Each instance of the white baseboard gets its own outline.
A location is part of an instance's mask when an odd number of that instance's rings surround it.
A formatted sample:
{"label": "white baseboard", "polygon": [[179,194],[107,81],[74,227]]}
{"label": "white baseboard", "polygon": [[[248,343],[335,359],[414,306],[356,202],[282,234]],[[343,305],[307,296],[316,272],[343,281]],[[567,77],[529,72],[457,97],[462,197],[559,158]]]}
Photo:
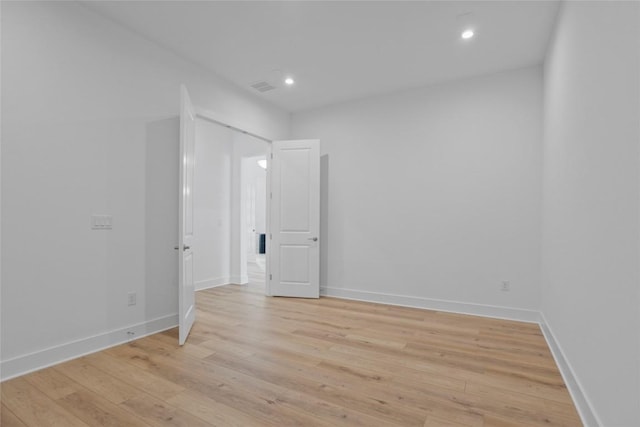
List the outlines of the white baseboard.
{"label": "white baseboard", "polygon": [[231,275],[229,283],[241,285],[243,284],[247,284],[249,281],[248,275]]}
{"label": "white baseboard", "polygon": [[584,389],[581,384],[559,343],[551,329],[542,311],[540,314],[540,326],[553,356],[564,380],[585,427],[595,427],[604,425],[600,420],[593,408],[593,406],[584,392]]}
{"label": "white baseboard", "polygon": [[178,323],[178,314],[173,314],[104,333],[58,345],[42,350],[10,359],[0,362],[1,381],[3,381],[92,353],[175,327]]}
{"label": "white baseboard", "polygon": [[433,299],[410,296],[363,291],[350,289],[328,287],[324,287],[319,289],[321,295],[348,299],[419,308],[448,312],[495,318],[533,323],[539,323],[539,312],[534,310],[477,304],[454,301]]}
{"label": "white baseboard", "polygon": [[233,283],[231,277],[227,276],[223,276],[225,277],[211,278],[195,282],[195,290],[198,291],[228,284]]}

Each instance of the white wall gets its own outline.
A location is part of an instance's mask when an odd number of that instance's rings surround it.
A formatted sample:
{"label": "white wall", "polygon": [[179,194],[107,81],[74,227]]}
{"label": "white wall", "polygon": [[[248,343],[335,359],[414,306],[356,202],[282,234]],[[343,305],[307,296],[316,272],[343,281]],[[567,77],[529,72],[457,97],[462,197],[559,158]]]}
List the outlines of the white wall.
{"label": "white wall", "polygon": [[[639,270],[640,252],[639,159],[640,127],[639,4],[634,2],[565,2],[546,61],[545,74],[544,217],[542,309],[545,319],[601,425],[622,427],[640,425],[640,331]],[[597,422],[587,413],[586,421],[592,426]]]}
{"label": "white wall", "polygon": [[[317,138],[321,140],[322,167],[321,284],[334,294],[380,300],[374,293],[410,296],[403,299],[381,299],[436,307],[439,300],[537,310],[539,303],[541,208],[542,73],[538,67],[492,75],[353,102],[292,115],[292,137],[297,138]],[[510,281],[511,292],[500,292],[502,280]]]}
{"label": "white wall", "polygon": [[[177,306],[177,295],[174,246],[177,241],[177,159],[179,83],[186,83],[195,103],[237,123],[243,123],[247,130],[273,138],[286,138],[289,128],[289,114],[258,101],[244,91],[154,45],[74,2],[16,3],[2,2],[2,241],[2,355],[4,376],[76,354],[90,347],[127,338],[126,330],[155,318],[173,321]],[[114,228],[110,231],[90,231],[90,214],[113,214]],[[127,292],[138,292],[138,305],[127,307]]]}
{"label": "white wall", "polygon": [[233,144],[232,130],[206,120],[196,120],[196,126],[194,187],[193,191],[194,209],[194,278],[197,290],[230,283],[230,279],[231,195],[231,175]]}

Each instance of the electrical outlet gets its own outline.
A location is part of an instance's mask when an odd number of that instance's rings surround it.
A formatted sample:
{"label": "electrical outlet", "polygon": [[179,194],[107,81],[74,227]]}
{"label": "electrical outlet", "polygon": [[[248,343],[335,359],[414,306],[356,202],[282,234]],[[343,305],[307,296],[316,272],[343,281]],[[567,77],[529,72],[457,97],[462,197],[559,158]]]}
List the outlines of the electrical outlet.
{"label": "electrical outlet", "polygon": [[501,291],[506,292],[510,291],[510,282],[508,281],[502,281],[501,290]]}
{"label": "electrical outlet", "polygon": [[128,304],[129,306],[133,306],[136,305],[137,301],[137,296],[135,292],[130,292],[132,293],[128,293]]}

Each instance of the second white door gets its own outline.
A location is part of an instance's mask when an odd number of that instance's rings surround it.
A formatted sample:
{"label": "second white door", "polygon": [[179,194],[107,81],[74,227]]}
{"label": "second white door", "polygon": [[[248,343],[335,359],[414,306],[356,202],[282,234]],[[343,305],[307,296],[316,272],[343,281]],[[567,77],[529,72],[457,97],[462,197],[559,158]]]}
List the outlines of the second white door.
{"label": "second white door", "polygon": [[269,169],[270,204],[269,215],[270,233],[267,239],[268,270],[267,275],[268,284],[267,289],[269,294],[276,296],[319,298],[320,174],[319,140],[273,141]]}

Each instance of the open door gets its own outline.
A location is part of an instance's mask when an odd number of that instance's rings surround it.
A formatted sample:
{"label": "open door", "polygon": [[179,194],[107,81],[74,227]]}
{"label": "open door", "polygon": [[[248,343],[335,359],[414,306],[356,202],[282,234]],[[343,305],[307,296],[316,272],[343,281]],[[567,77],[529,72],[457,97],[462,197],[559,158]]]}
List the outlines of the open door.
{"label": "open door", "polygon": [[193,237],[193,197],[195,134],[195,111],[186,88],[182,84],[180,99],[180,169],[179,223],[178,261],[179,270],[179,344],[184,345],[195,319],[195,291],[193,271],[193,253],[192,249]]}
{"label": "open door", "polygon": [[270,198],[269,217],[269,235],[267,240],[268,270],[268,294],[276,296],[319,298],[319,257],[320,177],[319,140],[273,141],[269,169]]}

